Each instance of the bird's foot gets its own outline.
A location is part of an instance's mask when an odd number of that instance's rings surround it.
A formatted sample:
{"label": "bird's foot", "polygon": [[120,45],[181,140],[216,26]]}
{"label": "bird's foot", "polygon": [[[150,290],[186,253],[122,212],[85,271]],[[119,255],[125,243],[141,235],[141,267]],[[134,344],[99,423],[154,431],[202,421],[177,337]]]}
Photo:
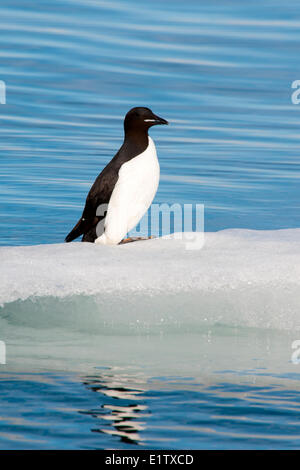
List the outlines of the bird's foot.
{"label": "bird's foot", "polygon": [[124,239],[118,244],[124,244],[132,242],[146,240],[155,238],[153,237],[155,236],[150,236],[148,237],[129,237],[125,239]]}

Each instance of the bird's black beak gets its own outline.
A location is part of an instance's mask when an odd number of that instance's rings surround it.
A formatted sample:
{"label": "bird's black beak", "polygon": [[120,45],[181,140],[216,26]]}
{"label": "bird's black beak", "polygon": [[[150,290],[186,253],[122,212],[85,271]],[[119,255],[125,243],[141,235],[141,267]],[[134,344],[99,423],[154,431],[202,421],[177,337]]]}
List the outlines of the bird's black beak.
{"label": "bird's black beak", "polygon": [[150,126],[155,125],[168,125],[168,121],[164,119],[159,117],[159,116],[153,114],[151,118],[147,118],[143,120],[148,123],[149,123]]}
{"label": "bird's black beak", "polygon": [[160,125],[167,125],[169,124],[168,121],[158,116],[154,115],[155,120],[155,124]]}

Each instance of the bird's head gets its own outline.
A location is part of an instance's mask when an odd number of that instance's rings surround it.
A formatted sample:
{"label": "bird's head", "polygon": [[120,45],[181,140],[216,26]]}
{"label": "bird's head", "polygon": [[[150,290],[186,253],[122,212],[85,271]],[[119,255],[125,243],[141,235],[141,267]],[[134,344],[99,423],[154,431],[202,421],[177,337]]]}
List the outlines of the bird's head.
{"label": "bird's head", "polygon": [[157,125],[168,124],[168,121],[154,114],[149,108],[143,107],[135,107],[130,110],[126,115],[124,121],[124,126],[125,132],[132,131],[130,130],[139,131],[137,130],[143,131],[147,131],[151,126]]}

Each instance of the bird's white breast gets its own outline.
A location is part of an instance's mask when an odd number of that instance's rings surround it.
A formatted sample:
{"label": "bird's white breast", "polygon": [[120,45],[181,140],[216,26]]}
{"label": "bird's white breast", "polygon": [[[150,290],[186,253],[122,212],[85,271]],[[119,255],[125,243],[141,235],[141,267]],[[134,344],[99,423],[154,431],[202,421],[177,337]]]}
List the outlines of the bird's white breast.
{"label": "bird's white breast", "polygon": [[144,152],[122,165],[119,171],[119,177],[111,196],[108,207],[105,223],[105,233],[95,240],[96,243],[107,244],[116,244],[120,242],[128,232],[136,226],[151,204],[158,188],[160,172],[159,164],[154,143],[149,136],[148,146]]}

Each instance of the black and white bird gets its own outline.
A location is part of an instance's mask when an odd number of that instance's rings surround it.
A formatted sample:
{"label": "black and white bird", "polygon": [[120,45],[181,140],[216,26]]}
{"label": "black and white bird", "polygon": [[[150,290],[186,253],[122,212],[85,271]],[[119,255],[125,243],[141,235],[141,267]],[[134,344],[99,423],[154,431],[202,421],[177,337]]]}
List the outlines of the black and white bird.
{"label": "black and white bird", "polygon": [[93,242],[106,245],[115,245],[120,243],[128,232],[136,226],[151,204],[158,188],[160,171],[155,145],[148,133],[150,127],[160,124],[169,124],[166,120],[155,115],[149,108],[141,107],[134,107],[125,115],[124,126],[125,135],[123,144],[114,157],[97,177],[88,194],[82,216],[71,232],[67,236],[65,241],[70,242],[83,234],[82,241],[87,242]]}

